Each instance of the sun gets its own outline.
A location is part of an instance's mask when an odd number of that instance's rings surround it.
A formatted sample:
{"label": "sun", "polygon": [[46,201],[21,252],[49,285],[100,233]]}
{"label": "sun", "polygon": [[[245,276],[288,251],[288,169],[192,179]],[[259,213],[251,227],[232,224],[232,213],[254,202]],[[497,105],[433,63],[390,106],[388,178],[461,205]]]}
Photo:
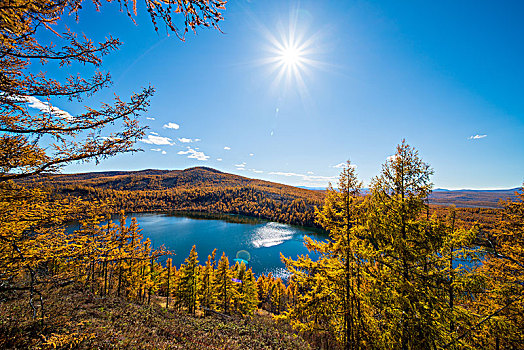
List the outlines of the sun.
{"label": "sun", "polygon": [[291,10],[288,21],[281,21],[276,25],[270,28],[265,26],[260,26],[266,41],[264,46],[265,56],[257,61],[268,68],[269,75],[273,78],[271,89],[283,93],[294,91],[298,92],[303,100],[309,100],[308,81],[314,68],[321,68],[324,64],[316,58],[319,56],[318,48],[321,41],[319,32],[311,33],[306,26],[302,25],[297,10]]}
{"label": "sun", "polygon": [[302,40],[302,36],[297,33],[296,26],[290,25],[288,31],[280,31],[279,37],[272,36],[268,38],[271,46],[269,51],[270,55],[265,63],[269,63],[276,75],[276,82],[280,83],[285,80],[286,85],[293,84],[303,85],[303,74],[313,65],[314,61],[310,58],[312,51],[310,46],[311,42]]}
{"label": "sun", "polygon": [[301,63],[303,56],[303,52],[302,52],[298,49],[295,47],[287,47],[283,49],[279,58],[280,59],[282,64],[288,67],[293,67],[298,65]]}

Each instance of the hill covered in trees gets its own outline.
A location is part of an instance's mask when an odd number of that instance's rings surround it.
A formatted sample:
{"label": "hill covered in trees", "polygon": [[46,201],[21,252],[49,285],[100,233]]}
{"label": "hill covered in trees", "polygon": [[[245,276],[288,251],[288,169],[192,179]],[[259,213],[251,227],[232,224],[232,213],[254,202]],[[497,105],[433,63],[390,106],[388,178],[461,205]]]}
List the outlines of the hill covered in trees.
{"label": "hill covered in trees", "polygon": [[458,207],[468,208],[502,208],[500,201],[509,199],[513,201],[517,199],[515,192],[520,188],[512,188],[514,189],[490,190],[471,190],[467,189],[459,190],[436,189],[430,194],[429,199],[430,204],[441,205],[454,205]]}
{"label": "hill covered in trees", "polygon": [[[93,172],[92,173],[41,175],[22,180],[26,184],[46,187],[52,192],[64,196],[80,197],[86,199],[107,200],[111,202],[115,212],[122,210],[130,212],[159,211],[195,211],[211,213],[240,214],[286,223],[308,226],[318,226],[314,220],[315,207],[321,209],[326,191],[312,190],[226,173],[207,167],[195,167],[183,170],[157,170]],[[500,213],[500,199],[516,200],[515,190],[485,191],[463,190],[452,191],[439,189],[432,192],[429,197],[430,211],[445,214],[447,206],[454,205],[458,207],[456,213],[458,221],[466,225],[481,223],[485,229],[491,230]],[[361,195],[366,195],[369,191],[364,189]]]}
{"label": "hill covered in trees", "polygon": [[[329,238],[318,242],[305,236],[305,244],[310,254],[293,257],[281,257],[289,273],[286,282],[269,274],[256,277],[241,261],[232,265],[225,253],[218,258],[215,251],[203,260],[194,247],[182,265],[175,267],[169,257],[164,263],[157,258],[172,254],[163,247],[153,249],[149,240],[144,240],[136,218],[128,225],[123,211],[118,221],[100,225],[107,214],[107,199],[87,200],[76,197],[47,197],[35,187],[33,196],[25,196],[25,189],[9,182],[11,192],[16,192],[20,202],[15,206],[6,206],[2,229],[12,232],[0,255],[3,277],[0,294],[0,348],[107,348],[111,346],[145,348],[307,348],[304,339],[315,349],[440,349],[519,348],[523,341],[523,240],[524,193],[520,192],[517,202],[506,202],[490,232],[484,232],[478,224],[459,223],[456,209],[439,207],[431,211],[427,203],[433,170],[421,160],[416,150],[403,142],[397,149],[396,157],[388,160],[379,175],[373,179],[370,193],[363,196],[355,168],[348,163],[341,173],[337,190],[328,189],[321,209],[315,212],[316,222],[328,232]],[[68,233],[64,227],[72,215],[79,216],[80,228]],[[482,247],[476,243],[480,236],[487,242]],[[267,315],[271,315],[276,324],[271,323]],[[54,208],[51,217],[47,208]]]}
{"label": "hill covered in trees", "polygon": [[38,186],[43,185],[58,195],[110,201],[116,209],[131,212],[180,210],[181,211],[199,211],[215,213],[226,213],[247,215],[287,223],[309,226],[314,226],[314,208],[322,205],[324,193],[303,189],[291,186],[224,173],[210,168],[198,167],[184,170],[148,170],[133,172],[110,172],[54,175],[33,177],[24,182]]}
{"label": "hill covered in trees", "polygon": [[82,185],[97,188],[120,190],[157,190],[174,188],[179,189],[185,189],[199,187],[229,188],[234,187],[252,187],[278,195],[283,194],[306,197],[310,197],[319,199],[323,196],[317,192],[292,186],[225,173],[209,167],[194,167],[183,170],[160,170],[150,169],[138,171],[115,171],[72,174],[45,174],[38,177],[34,177],[29,180],[39,183],[44,183],[60,187],[71,185]]}

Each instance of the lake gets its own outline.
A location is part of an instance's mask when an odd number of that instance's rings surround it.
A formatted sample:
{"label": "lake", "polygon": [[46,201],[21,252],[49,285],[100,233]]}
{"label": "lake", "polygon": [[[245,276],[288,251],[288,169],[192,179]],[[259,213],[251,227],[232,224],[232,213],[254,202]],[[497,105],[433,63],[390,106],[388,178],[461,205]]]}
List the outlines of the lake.
{"label": "lake", "polygon": [[286,277],[285,265],[280,261],[280,251],[286,256],[295,258],[299,255],[309,253],[302,242],[305,235],[321,241],[327,237],[322,231],[312,228],[308,228],[233,215],[215,215],[191,213],[137,213],[128,215],[128,224],[131,217],[136,217],[145,238],[150,238],[154,248],[164,244],[167,249],[174,251],[176,255],[172,257],[174,265],[178,268],[189,254],[191,248],[195,244],[201,264],[205,264],[208,255],[217,247],[217,262],[224,251],[228,257],[230,262],[234,264],[233,259],[238,258],[249,260],[248,265],[256,275],[269,272],[278,277]]}

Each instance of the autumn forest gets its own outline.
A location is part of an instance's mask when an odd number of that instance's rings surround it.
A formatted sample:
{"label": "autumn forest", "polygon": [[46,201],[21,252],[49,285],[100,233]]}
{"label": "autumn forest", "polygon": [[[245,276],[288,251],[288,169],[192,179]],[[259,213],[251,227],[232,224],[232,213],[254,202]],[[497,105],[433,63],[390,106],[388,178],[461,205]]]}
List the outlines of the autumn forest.
{"label": "autumn forest", "polygon": [[[425,152],[402,139],[365,188],[355,165],[349,161],[339,166],[338,180],[324,190],[313,190],[230,174],[208,167],[194,167],[183,170],[154,170],[68,174],[59,173],[67,165],[89,160],[97,164],[119,154],[139,151],[138,141],[143,139],[146,130],[137,120],[148,108],[155,89],[149,86],[125,100],[115,95],[113,102],[87,107],[84,113],[69,117],[48,103],[53,96],[78,102],[113,84],[110,75],[99,71],[103,58],[122,44],[113,36],[97,43],[68,29],[62,34],[53,29],[64,15],[80,16],[84,1],[0,1],[0,349],[107,349],[111,348],[162,349],[524,349],[524,187],[511,199],[500,201],[500,208],[460,207],[430,204],[435,170],[420,156]],[[209,256],[200,256],[195,244],[182,265],[176,266],[172,259],[174,252],[162,245],[154,246],[132,214],[144,212],[186,212],[244,217],[321,229],[326,239],[303,238],[308,255],[280,256],[287,278],[255,272],[247,263],[215,249]],[[226,4],[223,0],[155,1],[115,0],[126,18],[136,20],[138,2],[156,31],[164,28],[181,40],[198,28],[220,29]],[[66,67],[77,64],[96,68],[91,76],[72,75],[62,80],[31,70],[35,62]],[[33,98],[47,98],[46,109],[36,113],[28,107]],[[34,33],[43,30],[61,45],[47,43]],[[107,3],[92,1],[96,9],[103,12]]]}

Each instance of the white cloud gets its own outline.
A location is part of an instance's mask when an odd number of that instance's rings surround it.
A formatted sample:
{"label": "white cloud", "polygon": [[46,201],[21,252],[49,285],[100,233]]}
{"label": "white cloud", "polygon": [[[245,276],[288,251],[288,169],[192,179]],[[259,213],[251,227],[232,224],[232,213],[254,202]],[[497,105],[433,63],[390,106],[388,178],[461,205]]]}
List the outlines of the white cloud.
{"label": "white cloud", "polygon": [[157,149],[151,149],[151,151],[160,152],[164,155],[168,153],[167,152],[159,148],[155,148]]}
{"label": "white cloud", "polygon": [[62,117],[68,121],[73,121],[75,118],[69,113],[51,105],[48,102],[42,101],[37,98],[33,96],[25,96],[24,99],[28,104],[30,108],[38,109],[41,112],[45,113],[49,113],[54,116],[58,117]]}
{"label": "white cloud", "polygon": [[146,139],[141,139],[140,141],[148,144],[161,145],[169,145],[171,146],[175,144],[172,139],[171,139],[167,137],[163,137],[155,135],[148,135]]}
{"label": "white cloud", "polygon": [[215,159],[218,161],[222,161],[224,159],[220,158]]}
{"label": "white cloud", "polygon": [[226,147],[225,145],[224,150],[231,150],[231,148],[227,146]]}
{"label": "white cloud", "polygon": [[337,176],[317,176],[287,172],[269,172],[270,175],[284,176],[287,177],[296,177],[300,178],[304,181],[313,182],[318,182],[333,181],[337,180]]}
{"label": "white cloud", "polygon": [[262,173],[265,171],[253,169],[249,169],[253,172],[256,173]]}
{"label": "white cloud", "polygon": [[163,125],[163,128],[171,129],[175,129],[175,130],[180,128],[179,124],[173,123],[174,122],[170,122],[168,123]]}
{"label": "white cloud", "polygon": [[486,134],[482,135],[477,134],[473,136],[471,136],[467,139],[473,140],[471,139],[481,139],[487,137],[487,135]]}
{"label": "white cloud", "polygon": [[190,158],[195,159],[202,161],[206,161],[211,157],[204,154],[204,153],[193,149],[189,147],[188,147],[187,151],[179,151],[178,154],[181,155],[189,155],[186,157]]}
{"label": "white cloud", "polygon": [[242,163],[233,165],[236,167],[245,167],[246,163],[244,162]]}
{"label": "white cloud", "polygon": [[338,179],[338,177],[336,176],[307,176],[301,175],[303,176],[305,181],[334,181]]}
{"label": "white cloud", "polygon": [[155,132],[150,132],[151,136],[152,135],[158,136],[159,134]]}
{"label": "white cloud", "polygon": [[307,173],[308,175],[312,175],[315,173],[311,171],[308,171]]}
{"label": "white cloud", "polygon": [[[336,168],[342,168],[346,166],[347,166],[347,162],[344,162],[337,164],[331,167]],[[355,168],[358,167],[354,164],[350,164],[349,167],[351,168]]]}
{"label": "white cloud", "polygon": [[183,143],[189,143],[198,142],[202,140],[197,138],[196,139],[186,138],[182,137],[184,138],[178,138],[179,141]]}
{"label": "white cloud", "polygon": [[236,169],[238,170],[245,171],[246,169],[242,167],[237,167]]}
{"label": "white cloud", "polygon": [[151,120],[153,121],[156,119],[152,117],[146,117],[147,120]]}
{"label": "white cloud", "polygon": [[249,156],[254,156],[254,154],[252,153],[250,153]]}
{"label": "white cloud", "polygon": [[286,172],[271,172],[268,174],[273,175],[284,176],[289,177],[293,176],[297,176],[299,177],[303,175],[294,173]]}

